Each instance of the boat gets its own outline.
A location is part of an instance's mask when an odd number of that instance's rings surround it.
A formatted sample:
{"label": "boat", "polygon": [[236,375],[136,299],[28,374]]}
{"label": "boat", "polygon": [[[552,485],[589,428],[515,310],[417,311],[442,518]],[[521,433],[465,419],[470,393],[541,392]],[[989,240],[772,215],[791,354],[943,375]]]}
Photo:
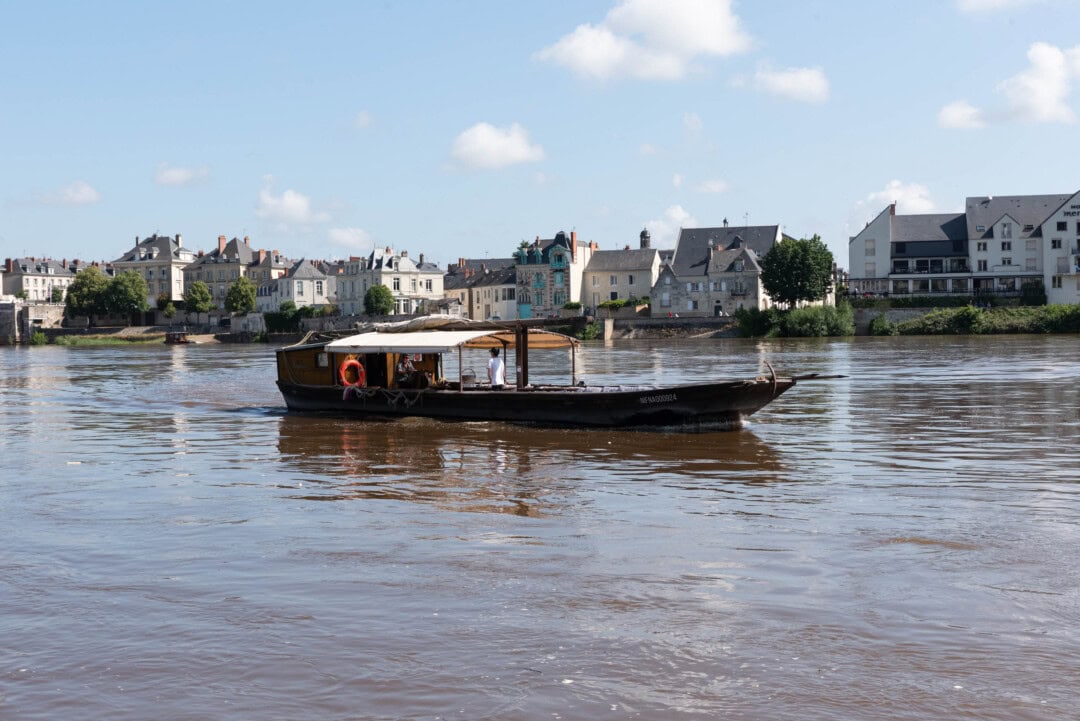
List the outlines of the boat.
{"label": "boat", "polygon": [[166,331],[164,342],[167,344],[186,344],[191,342],[186,331]]}
{"label": "boat", "polygon": [[[735,427],[802,380],[821,376],[779,377],[769,366],[769,376],[678,385],[590,385],[576,378],[577,338],[543,328],[540,321],[475,321],[431,316],[398,323],[368,324],[350,334],[312,331],[296,344],[277,349],[277,384],[290,412],[324,412],[360,418],[421,417],[462,421],[498,421],[544,425],[618,428],[649,427],[697,430]],[[529,354],[535,350],[570,350],[570,382],[563,384],[533,384],[529,382]],[[464,350],[498,348],[506,360],[508,385],[500,389],[476,377],[463,360]],[[457,354],[456,378],[445,379],[443,360],[449,354]]]}

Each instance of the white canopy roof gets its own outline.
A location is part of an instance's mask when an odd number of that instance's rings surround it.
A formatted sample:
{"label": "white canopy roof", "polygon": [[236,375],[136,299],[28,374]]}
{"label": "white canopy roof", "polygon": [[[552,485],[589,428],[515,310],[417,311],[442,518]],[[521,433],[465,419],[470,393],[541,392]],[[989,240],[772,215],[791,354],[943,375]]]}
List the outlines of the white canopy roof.
{"label": "white canopy roof", "polygon": [[[370,353],[445,353],[462,346],[479,348],[502,347],[512,347],[516,344],[513,330],[483,330],[431,330],[412,332],[367,332],[332,341],[325,346],[330,352],[359,354]],[[576,340],[568,336],[547,331],[529,329],[529,348],[565,348],[577,344]]]}

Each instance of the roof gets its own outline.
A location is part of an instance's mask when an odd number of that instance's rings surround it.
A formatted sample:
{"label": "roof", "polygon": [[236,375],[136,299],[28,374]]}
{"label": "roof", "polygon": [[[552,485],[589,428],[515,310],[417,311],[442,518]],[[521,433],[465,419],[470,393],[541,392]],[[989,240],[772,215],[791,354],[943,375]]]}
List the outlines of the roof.
{"label": "roof", "polygon": [[778,224],[768,226],[736,226],[707,228],[685,228],[681,230],[673,259],[671,263],[673,271],[679,276],[704,275],[708,266],[709,246],[717,246],[722,249],[730,249],[740,244],[753,250],[759,257],[763,257],[775,245],[779,230]]}
{"label": "roof", "polygon": [[[1015,237],[1023,238],[1040,233],[1041,224],[1074,195],[1072,194],[1060,195],[993,196],[979,197],[967,197],[966,202],[967,232],[969,239],[992,237],[992,226],[1005,216],[1009,216],[1021,226],[1016,229]],[[1029,224],[1033,230],[1027,231],[1022,229]]]}
{"label": "roof", "polygon": [[[478,348],[515,347],[515,332],[511,330],[479,330],[424,330],[408,332],[389,332],[371,331],[332,341],[325,346],[328,350],[341,353],[445,353],[461,347]],[[529,329],[529,348],[564,348],[576,345],[577,341],[571,337],[548,331]]]}
{"label": "roof", "polygon": [[628,271],[633,270],[650,270],[658,254],[657,249],[625,249],[621,250],[599,250],[594,252],[585,270],[591,272]]}
{"label": "roof", "polygon": [[896,215],[893,219],[892,232],[892,242],[907,242],[941,240],[967,240],[967,226],[965,214],[961,213],[945,214]]}
{"label": "roof", "polygon": [[327,277],[325,273],[318,269],[312,262],[305,259],[301,259],[294,264],[291,269],[287,272],[286,277],[290,279],[323,279]]}

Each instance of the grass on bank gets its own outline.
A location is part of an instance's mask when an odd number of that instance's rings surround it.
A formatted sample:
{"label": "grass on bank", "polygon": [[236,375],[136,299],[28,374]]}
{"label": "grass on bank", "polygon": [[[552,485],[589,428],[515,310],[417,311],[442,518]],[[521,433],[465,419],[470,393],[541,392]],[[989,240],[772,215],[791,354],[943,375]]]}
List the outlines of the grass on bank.
{"label": "grass on bank", "polygon": [[[164,334],[150,334],[134,336],[99,335],[67,335],[55,337],[54,345],[78,347],[107,346],[120,346],[162,344],[165,338]],[[30,344],[35,344],[33,338]]]}
{"label": "grass on bank", "polygon": [[1080,332],[1080,305],[1062,305],[1003,307],[984,309],[969,305],[961,308],[948,308],[935,310],[922,317],[896,323],[889,321],[885,315],[876,316],[870,323],[870,335],[944,335],[967,334],[979,335],[1000,334],[1024,334],[1075,333]]}

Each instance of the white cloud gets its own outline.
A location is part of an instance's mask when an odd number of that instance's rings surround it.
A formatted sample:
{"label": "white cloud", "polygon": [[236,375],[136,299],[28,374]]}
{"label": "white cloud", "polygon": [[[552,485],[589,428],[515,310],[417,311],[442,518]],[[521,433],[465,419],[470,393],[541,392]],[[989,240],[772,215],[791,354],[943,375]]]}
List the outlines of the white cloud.
{"label": "white cloud", "polygon": [[693,134],[699,134],[703,129],[704,125],[703,121],[699,115],[695,113],[684,113],[683,120],[684,129]]}
{"label": "white cloud", "polygon": [[733,13],[730,0],[625,0],[610,11],[600,25],[582,24],[554,44],[536,53],[534,58],[564,66],[579,76],[602,80],[620,77],[669,80],[681,79],[689,72],[695,59],[702,56],[724,56],[742,52],[750,48],[751,40],[742,30],[738,17]]}
{"label": "white cloud", "polygon": [[1017,8],[1025,5],[1032,4],[1035,0],[957,0],[958,9],[962,12],[967,13],[972,13],[989,12],[1013,8]]}
{"label": "white cloud", "polygon": [[759,67],[754,77],[754,87],[759,90],[792,100],[809,103],[823,103],[829,98],[829,83],[822,68],[797,68],[773,69],[766,65]]}
{"label": "white cloud", "polygon": [[728,183],[721,179],[712,179],[710,180],[703,181],[697,185],[696,189],[698,192],[707,193],[719,194],[727,191],[729,187]]}
{"label": "white cloud", "polygon": [[206,180],[210,174],[209,166],[191,167],[175,167],[163,162],[159,164],[155,172],[155,182],[160,185],[179,186],[192,185]]}
{"label": "white cloud", "polygon": [[906,183],[895,178],[887,184],[884,189],[869,193],[864,200],[858,201],[852,210],[849,220],[849,228],[854,228],[856,233],[869,221],[875,217],[887,206],[895,201],[897,205],[896,213],[907,214],[923,214],[935,212],[938,206],[931,197],[927,187],[917,183]]}
{"label": "white cloud", "polygon": [[677,173],[672,176],[672,183],[675,188],[680,188],[682,184],[683,179],[680,174]]}
{"label": "white cloud", "polygon": [[330,240],[333,244],[347,248],[351,250],[364,251],[370,251],[374,246],[374,241],[371,235],[366,231],[360,228],[345,227],[343,228],[333,228],[329,229],[328,234]]}
{"label": "white cloud", "polygon": [[527,131],[516,122],[508,128],[499,128],[485,122],[481,122],[464,131],[455,138],[450,154],[464,166],[477,169],[497,169],[520,163],[540,161],[544,158],[544,151],[541,145],[531,143]]}
{"label": "white cloud", "polygon": [[79,180],[51,192],[38,195],[38,202],[47,205],[74,206],[90,205],[98,203],[102,198],[101,194],[87,182]]}
{"label": "white cloud", "polygon": [[939,125],[944,128],[963,129],[975,129],[985,127],[986,123],[982,111],[964,100],[959,100],[945,106],[939,111],[938,118]]}
{"label": "white cloud", "polygon": [[264,187],[259,193],[259,201],[255,211],[257,216],[273,223],[281,231],[301,230],[315,224],[330,222],[329,213],[315,210],[309,197],[296,191],[288,189],[275,196],[272,191],[273,178],[266,177]]}
{"label": "white cloud", "polygon": [[673,205],[668,208],[660,218],[646,221],[643,226],[648,229],[654,242],[654,247],[674,247],[680,230],[685,227],[694,227],[698,225],[696,219],[680,205]]}
{"label": "white cloud", "polygon": [[1030,47],[1027,54],[1029,67],[999,84],[998,89],[1006,98],[1013,117],[1034,122],[1052,122],[1073,123],[1077,116],[1067,103],[1071,90],[1071,79],[1078,75],[1080,45],[1067,52],[1047,43],[1037,42]]}
{"label": "white cloud", "polygon": [[367,110],[362,110],[357,113],[354,118],[354,127],[357,129],[365,129],[369,127],[373,124],[374,120],[371,112]]}

